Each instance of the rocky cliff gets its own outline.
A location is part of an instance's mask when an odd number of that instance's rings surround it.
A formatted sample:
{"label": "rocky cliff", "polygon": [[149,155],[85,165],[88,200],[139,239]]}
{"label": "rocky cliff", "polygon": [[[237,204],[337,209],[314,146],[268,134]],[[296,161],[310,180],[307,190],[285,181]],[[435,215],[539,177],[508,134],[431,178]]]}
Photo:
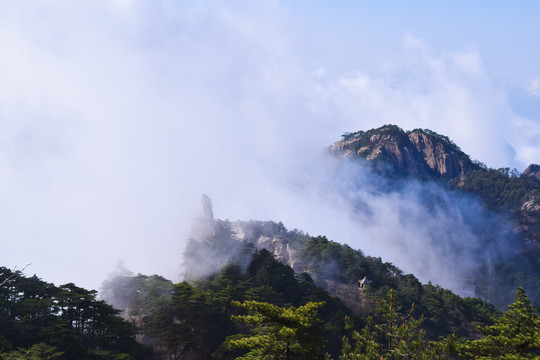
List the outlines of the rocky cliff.
{"label": "rocky cliff", "polygon": [[372,164],[379,170],[391,175],[406,175],[425,178],[434,178],[451,179],[462,176],[472,171],[480,169],[464,152],[448,138],[429,130],[416,129],[406,132],[394,125],[385,125],[380,128],[343,135],[343,139],[337,142],[328,148],[329,152],[337,156],[350,157],[359,157],[373,162]]}
{"label": "rocky cliff", "polygon": [[528,242],[535,247],[536,251],[536,257],[540,260],[540,198],[534,198],[523,203],[521,207],[518,219],[519,227],[520,231]]}
{"label": "rocky cliff", "polygon": [[524,170],[523,175],[535,177],[536,179],[540,180],[540,165],[535,164],[531,164]]}
{"label": "rocky cliff", "polygon": [[[526,239],[532,244],[534,244],[537,250],[537,258],[540,258],[540,191],[535,192],[531,192],[531,194],[525,198],[525,202],[521,205],[518,220],[520,227],[520,231],[524,234]],[[531,164],[523,171],[522,176],[529,177],[534,184],[534,180],[540,180],[540,166],[536,164]],[[537,191],[539,186],[537,185]]]}
{"label": "rocky cliff", "polygon": [[301,272],[306,270],[300,267],[296,262],[295,251],[302,246],[304,242],[308,240],[309,236],[297,231],[288,231],[281,222],[277,223],[270,221],[252,221],[236,221],[231,224],[231,229],[236,240],[253,244],[257,250],[266,249],[273,253],[277,260],[292,267],[296,272]]}

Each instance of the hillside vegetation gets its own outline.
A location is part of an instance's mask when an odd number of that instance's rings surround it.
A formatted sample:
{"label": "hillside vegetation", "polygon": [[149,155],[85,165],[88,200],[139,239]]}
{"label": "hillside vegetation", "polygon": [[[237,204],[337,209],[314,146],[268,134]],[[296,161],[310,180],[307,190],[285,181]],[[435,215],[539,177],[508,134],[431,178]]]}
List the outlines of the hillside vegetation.
{"label": "hillside vegetation", "polygon": [[[490,324],[490,317],[500,314],[494,306],[475,298],[461,298],[450,291],[430,284],[422,284],[411,274],[405,274],[395,266],[380,259],[364,255],[361,251],[330,241],[324,237],[312,237],[297,231],[289,231],[281,224],[266,222],[233,223],[226,221],[217,221],[217,231],[204,242],[191,240],[184,255],[186,264],[195,264],[199,270],[212,249],[226,248],[237,256],[228,259],[221,269],[196,280],[174,284],[160,277],[130,276],[118,277],[103,285],[105,292],[113,302],[127,304],[125,310],[126,318],[139,326],[148,344],[152,344],[165,357],[189,356],[193,359],[214,358],[234,359],[238,351],[226,351],[222,344],[228,336],[247,330],[229,319],[237,313],[237,308],[231,305],[232,301],[242,302],[249,300],[270,303],[282,307],[301,306],[310,301],[326,303],[319,311],[322,337],[327,341],[324,350],[337,357],[340,353],[342,337],[346,334],[344,317],[352,317],[358,329],[366,325],[366,318],[374,313],[377,303],[385,298],[390,289],[395,289],[399,304],[405,311],[416,303],[414,317],[424,316],[423,326],[427,333],[426,340],[454,334],[468,339],[479,336],[476,326]],[[294,268],[304,268],[305,272],[295,272],[293,268],[277,260],[275,254],[264,248],[257,250],[255,246],[263,244],[255,239],[265,239],[268,235],[294,245]],[[243,228],[249,235],[245,241],[239,241],[231,230],[234,226]],[[370,284],[361,289],[358,281],[366,275]],[[210,259],[208,263],[212,271],[216,263]],[[133,294],[131,300],[126,300],[126,294]]]}

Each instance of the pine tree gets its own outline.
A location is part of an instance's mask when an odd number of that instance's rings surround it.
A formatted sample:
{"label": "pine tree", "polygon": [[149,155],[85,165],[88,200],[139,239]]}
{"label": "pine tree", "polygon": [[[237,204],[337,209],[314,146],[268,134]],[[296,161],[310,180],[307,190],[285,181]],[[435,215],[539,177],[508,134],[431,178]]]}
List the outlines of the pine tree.
{"label": "pine tree", "polygon": [[238,335],[229,338],[228,342],[229,348],[246,348],[251,350],[243,356],[237,358],[237,360],[289,360],[298,359],[307,360],[322,359],[320,352],[324,345],[323,341],[319,336],[319,321],[317,317],[317,311],[326,303],[322,302],[308,302],[305,306],[283,308],[268,303],[253,301],[246,301],[242,303],[233,300],[232,304],[248,311],[248,315],[231,316],[232,319],[243,323],[256,325],[250,335]]}
{"label": "pine tree", "polygon": [[[360,331],[353,330],[352,335],[353,346],[348,338],[343,338],[343,349],[339,360],[347,360],[351,359],[360,360],[411,359],[443,359],[445,355],[437,354],[428,347],[424,339],[425,334],[421,327],[424,318],[417,319],[413,318],[414,304],[406,315],[402,315],[398,306],[395,291],[390,289],[386,300],[381,300],[377,305],[376,310],[379,320],[376,324],[372,317],[368,317],[368,325]],[[352,323],[346,318],[347,328],[352,329]]]}
{"label": "pine tree", "polygon": [[62,359],[63,352],[59,351],[53,346],[48,345],[43,343],[34,344],[34,345],[28,349],[24,349],[20,348],[9,353],[0,354],[0,359],[11,360],[11,359],[34,360],[57,360]]}
{"label": "pine tree", "polygon": [[463,344],[458,344],[457,349],[460,358],[469,359],[540,359],[540,317],[527,297],[524,289],[520,287],[517,291],[515,297],[515,302],[510,305],[508,311],[500,317],[495,319],[493,325],[484,327],[479,329],[486,336],[478,340],[468,341]]}

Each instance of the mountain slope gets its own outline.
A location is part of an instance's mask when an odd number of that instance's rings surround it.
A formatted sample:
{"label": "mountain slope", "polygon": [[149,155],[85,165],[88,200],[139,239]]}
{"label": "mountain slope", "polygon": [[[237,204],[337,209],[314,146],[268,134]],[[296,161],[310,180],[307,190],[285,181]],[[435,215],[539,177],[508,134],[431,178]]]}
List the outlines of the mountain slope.
{"label": "mountain slope", "polygon": [[507,168],[497,169],[488,169],[484,164],[474,161],[447,137],[426,129],[417,129],[410,131],[405,131],[394,125],[385,125],[380,128],[345,134],[342,139],[326,149],[336,157],[367,160],[373,169],[383,174],[395,176],[405,176],[422,179],[449,180],[453,187],[481,197],[489,208],[502,213],[508,213],[516,223],[516,230],[531,247],[527,251],[540,255],[540,166],[532,163],[521,175],[518,171]]}
{"label": "mountain slope", "polygon": [[[257,300],[283,307],[304,305],[307,301],[326,302],[318,315],[321,322],[321,334],[327,342],[326,350],[337,359],[345,331],[344,316],[353,317],[357,330],[367,325],[367,316],[373,315],[377,302],[385,298],[390,288],[395,289],[403,314],[416,303],[415,317],[425,316],[424,327],[430,340],[454,334],[468,338],[478,337],[476,326],[489,323],[492,316],[499,315],[494,306],[479,299],[463,299],[449,291],[430,284],[423,285],[411,274],[406,275],[397,267],[378,258],[366,256],[361,252],[319,236],[313,237],[295,230],[289,231],[281,223],[254,221],[240,222],[218,221],[218,229],[215,233],[207,235],[203,241],[192,239],[184,257],[186,268],[195,265],[200,275],[201,264],[208,264],[211,271],[204,276],[191,281],[174,284],[158,276],[126,275],[117,277],[104,283],[104,292],[110,300],[123,307],[125,316],[141,329],[141,339],[150,344],[162,355],[158,358],[208,359],[213,358],[233,359],[239,356],[219,346],[226,336],[249,330],[230,321],[230,315],[237,314],[237,309],[231,306],[231,301]],[[225,260],[220,268],[214,271],[217,262],[207,257],[212,248],[221,249],[229,247],[234,256]],[[293,262],[294,269],[283,262]],[[362,287],[358,281],[367,278]],[[265,247],[275,250],[277,256]]]}

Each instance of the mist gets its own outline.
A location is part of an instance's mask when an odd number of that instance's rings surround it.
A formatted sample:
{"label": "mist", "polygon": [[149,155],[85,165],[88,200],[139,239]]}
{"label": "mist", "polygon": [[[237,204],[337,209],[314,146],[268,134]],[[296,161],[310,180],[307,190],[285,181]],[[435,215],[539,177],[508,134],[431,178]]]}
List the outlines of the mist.
{"label": "mist", "polygon": [[[443,229],[459,229],[465,240],[476,235],[469,228],[467,216],[477,205],[469,199],[456,200],[439,189],[435,190],[444,205],[425,222],[422,189],[413,183],[391,193],[370,193],[370,181],[357,180],[371,176],[354,173],[355,191],[345,185],[352,180],[325,158],[323,150],[344,132],[369,129],[390,122],[407,129],[426,127],[450,137],[468,154],[492,167],[510,166],[521,169],[540,158],[538,119],[517,114],[506,97],[506,83],[495,73],[501,66],[486,66],[481,51],[464,38],[461,44],[430,43],[422,38],[428,31],[412,34],[407,26],[380,34],[387,40],[384,51],[372,53],[364,35],[354,44],[333,45],[336,61],[326,56],[314,57],[305,35],[318,24],[318,18],[303,22],[299,10],[278,2],[220,4],[212,1],[195,4],[166,1],[151,2],[110,0],[27,4],[3,2],[0,17],[0,46],[6,50],[0,57],[0,236],[2,240],[1,264],[11,267],[32,263],[25,273],[35,273],[47,281],[97,288],[119,260],[134,273],[157,274],[180,280],[182,256],[192,219],[200,215],[200,193],[206,193],[213,199],[216,218],[282,221],[287,226],[347,243],[434,282],[449,283],[448,275],[433,272],[443,250],[434,248],[433,262],[414,267],[422,240]],[[523,89],[527,89],[535,77],[523,70]],[[370,24],[354,28],[355,34],[368,32]],[[313,40],[317,47],[326,43],[323,38]],[[339,39],[342,29],[328,35]],[[382,226],[382,218],[395,226]],[[539,102],[532,91],[529,101]]]}

